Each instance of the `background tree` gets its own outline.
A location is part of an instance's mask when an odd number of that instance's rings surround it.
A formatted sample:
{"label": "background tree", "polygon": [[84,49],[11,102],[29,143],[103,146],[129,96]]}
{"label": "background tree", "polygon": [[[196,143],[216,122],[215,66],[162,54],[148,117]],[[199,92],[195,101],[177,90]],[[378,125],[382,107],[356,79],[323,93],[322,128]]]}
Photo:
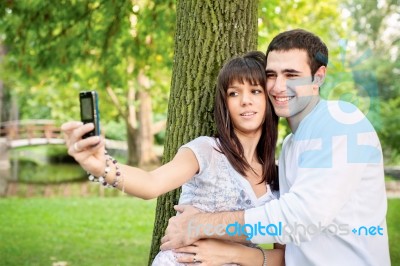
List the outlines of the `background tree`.
{"label": "background tree", "polygon": [[[258,41],[258,49],[265,52],[272,38],[283,31],[299,28],[305,29],[314,33],[322,38],[329,48],[330,52],[330,64],[336,61],[340,61],[340,48],[338,44],[341,39],[346,38],[347,33],[346,29],[350,22],[348,18],[343,17],[342,12],[341,0],[314,1],[300,0],[259,0]],[[288,135],[290,130],[285,119],[280,119],[279,132],[279,136],[277,148],[279,152],[284,137]],[[329,88],[329,83],[322,88],[322,94],[327,94],[324,88]],[[331,75],[332,69],[330,65],[329,70],[329,75]]]}
{"label": "background tree", "polygon": [[[165,113],[168,87],[165,83],[158,81],[169,76],[172,57],[173,30],[175,18],[174,1],[127,0],[115,1],[61,1],[53,2],[37,0],[28,1],[1,1],[0,6],[0,30],[5,33],[0,36],[8,51],[5,61],[6,71],[1,74],[8,86],[13,88],[13,96],[18,99],[21,109],[21,117],[38,118],[52,118],[60,122],[73,118],[78,120],[79,112],[77,97],[79,91],[84,90],[95,89],[100,92],[102,121],[123,120],[126,124],[127,134],[121,134],[120,129],[117,134],[126,136],[129,145],[128,164],[136,164],[155,159],[152,152],[153,135],[163,124],[152,125],[151,95],[158,95],[155,99],[159,109],[164,106],[162,113]],[[109,103],[114,103],[114,107],[110,108]],[[106,123],[102,124],[107,129]]]}
{"label": "background tree", "polygon": [[354,0],[346,0],[344,3],[348,12],[348,16],[352,16],[351,33],[346,48],[347,56],[350,62],[355,82],[354,89],[358,94],[364,94],[364,98],[366,102],[367,111],[374,111],[371,119],[377,129],[383,148],[386,164],[398,164],[400,157],[400,119],[399,113],[400,109],[400,89],[399,85],[400,79],[400,8],[398,0],[379,1],[375,0],[366,1]]}
{"label": "background tree", "polygon": [[[213,109],[216,77],[225,60],[237,54],[241,54],[247,51],[257,49],[257,0],[248,1],[236,0],[212,1],[178,0],[176,9],[177,21],[175,40],[173,75],[168,111],[167,129],[164,153],[164,163],[172,159],[178,148],[185,143],[201,135],[210,135],[214,134],[213,117]],[[149,265],[159,251],[160,240],[163,235],[169,218],[174,214],[173,205],[178,203],[180,190],[176,190],[158,198]]]}

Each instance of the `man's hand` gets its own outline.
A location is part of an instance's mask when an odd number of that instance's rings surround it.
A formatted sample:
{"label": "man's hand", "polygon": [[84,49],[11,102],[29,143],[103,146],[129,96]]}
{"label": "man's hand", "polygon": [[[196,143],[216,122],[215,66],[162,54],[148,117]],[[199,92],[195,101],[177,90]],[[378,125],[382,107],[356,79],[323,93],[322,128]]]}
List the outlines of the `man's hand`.
{"label": "man's hand", "polygon": [[190,205],[177,205],[173,207],[176,211],[180,212],[180,214],[169,219],[169,222],[165,232],[165,236],[161,240],[162,245],[160,247],[161,250],[166,250],[178,248],[190,245],[199,239],[200,236],[195,234],[191,234],[189,230],[189,223],[194,223],[196,219],[196,215],[200,215],[200,211],[196,208]]}

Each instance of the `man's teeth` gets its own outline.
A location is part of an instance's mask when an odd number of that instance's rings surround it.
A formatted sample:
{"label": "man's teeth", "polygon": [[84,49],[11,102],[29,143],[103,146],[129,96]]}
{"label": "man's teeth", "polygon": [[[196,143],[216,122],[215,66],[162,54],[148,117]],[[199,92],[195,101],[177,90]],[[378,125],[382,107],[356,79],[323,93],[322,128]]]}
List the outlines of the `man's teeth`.
{"label": "man's teeth", "polygon": [[281,102],[289,101],[291,99],[295,97],[293,96],[289,97],[275,97],[276,101]]}
{"label": "man's teeth", "polygon": [[247,112],[249,113],[244,113],[240,115],[242,116],[250,116],[255,114],[255,112]]}

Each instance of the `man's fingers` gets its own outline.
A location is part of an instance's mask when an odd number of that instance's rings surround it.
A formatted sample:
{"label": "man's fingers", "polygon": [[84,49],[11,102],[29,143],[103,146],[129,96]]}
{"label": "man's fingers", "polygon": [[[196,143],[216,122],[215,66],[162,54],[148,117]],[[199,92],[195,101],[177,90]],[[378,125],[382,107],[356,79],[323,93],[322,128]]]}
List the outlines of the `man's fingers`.
{"label": "man's fingers", "polygon": [[174,208],[175,210],[182,213],[186,209],[188,205],[175,205]]}
{"label": "man's fingers", "polygon": [[168,242],[168,237],[166,234],[165,236],[161,238],[161,244],[163,244],[167,242]]}
{"label": "man's fingers", "polygon": [[175,249],[183,247],[189,244],[185,244],[181,241],[178,241],[170,240],[167,235],[161,239],[161,243],[160,250],[164,251],[167,250]]}
{"label": "man's fingers", "polygon": [[168,250],[173,249],[173,247],[171,243],[172,242],[167,241],[167,242],[162,243],[160,247],[161,252],[162,251],[164,251]]}

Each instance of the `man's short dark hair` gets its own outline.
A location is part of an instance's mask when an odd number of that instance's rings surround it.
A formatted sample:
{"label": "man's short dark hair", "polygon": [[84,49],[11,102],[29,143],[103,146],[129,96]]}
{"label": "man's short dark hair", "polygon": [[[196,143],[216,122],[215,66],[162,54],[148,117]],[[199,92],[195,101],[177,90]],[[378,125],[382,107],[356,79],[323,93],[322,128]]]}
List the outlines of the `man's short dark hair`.
{"label": "man's short dark hair", "polygon": [[318,69],[322,66],[327,66],[328,62],[328,49],[324,42],[320,38],[314,34],[305,30],[301,29],[296,29],[283,32],[274,37],[268,47],[266,53],[267,58],[270,51],[287,51],[295,49],[303,50],[307,52],[308,59],[308,63],[310,66],[312,78]]}

